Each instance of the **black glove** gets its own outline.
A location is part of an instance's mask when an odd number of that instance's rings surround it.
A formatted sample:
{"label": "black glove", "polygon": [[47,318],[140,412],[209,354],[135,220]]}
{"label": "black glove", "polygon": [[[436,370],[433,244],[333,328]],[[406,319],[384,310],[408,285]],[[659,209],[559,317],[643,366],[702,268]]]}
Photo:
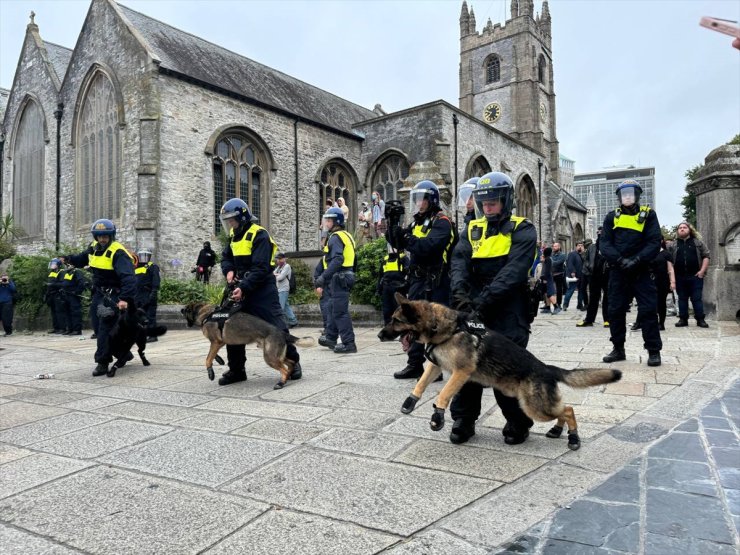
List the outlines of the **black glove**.
{"label": "black glove", "polygon": [[467,294],[461,292],[457,292],[453,294],[452,301],[452,308],[460,312],[471,312],[473,309],[473,305],[472,301]]}
{"label": "black glove", "polygon": [[480,294],[472,303],[472,308],[474,312],[479,313],[484,312],[490,303],[486,297]]}
{"label": "black glove", "polygon": [[418,240],[419,239],[410,232],[406,232],[404,236],[404,243],[406,247],[406,248],[413,247],[413,246]]}
{"label": "black glove", "polygon": [[633,270],[637,268],[640,262],[640,258],[637,256],[633,257],[627,258],[620,258],[618,261],[620,268],[624,271],[629,271]]}
{"label": "black glove", "polygon": [[324,286],[324,280],[322,276],[316,278],[314,282],[315,288],[323,288]]}

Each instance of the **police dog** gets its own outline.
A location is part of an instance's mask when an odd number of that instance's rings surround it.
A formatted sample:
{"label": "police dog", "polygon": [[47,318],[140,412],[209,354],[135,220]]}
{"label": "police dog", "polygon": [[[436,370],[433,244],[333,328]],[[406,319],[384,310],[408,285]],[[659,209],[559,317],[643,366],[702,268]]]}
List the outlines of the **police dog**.
{"label": "police dog", "polygon": [[218,352],[225,345],[238,345],[255,343],[262,348],[265,362],[281,374],[281,379],[273,388],[282,389],[293,372],[295,363],[286,357],[287,344],[293,344],[304,347],[313,345],[313,338],[299,338],[280,330],[271,324],[255,316],[239,311],[228,317],[220,328],[218,321],[208,319],[219,309],[216,305],[199,302],[193,302],[185,306],[180,312],[185,316],[188,327],[199,326],[203,334],[210,342],[210,349],[205,361],[209,379],[214,380],[213,361],[220,359]]}
{"label": "police dog", "polygon": [[114,377],[117,371],[134,358],[130,350],[136,344],[139,356],[144,366],[151,366],[144,353],[148,337],[152,336],[157,337],[165,334],[168,329],[164,326],[150,326],[146,313],[142,308],[137,310],[124,310],[118,314],[116,324],[111,330],[109,337],[109,349],[112,355],[116,360],[107,373],[107,377]]}
{"label": "police dog", "polygon": [[450,378],[437,397],[430,425],[433,431],[441,430],[444,425],[444,414],[451,400],[469,379],[485,386],[492,386],[508,396],[517,398],[524,413],[534,420],[546,422],[557,418],[557,422],[546,435],[551,438],[561,437],[564,423],[568,424],[568,447],[573,450],[581,447],[573,407],[562,404],[558,381],[577,389],[614,382],[622,378],[619,370],[607,368],[589,368],[568,370],[543,363],[529,352],[501,334],[491,330],[485,330],[485,335],[470,332],[463,315],[440,304],[423,301],[410,301],[401,295],[395,294],[399,305],[390,322],[377,334],[382,341],[389,341],[400,337],[404,350],[408,350],[414,341],[426,344],[427,356],[435,363],[427,363],[424,372],[410,396],[404,402],[401,409],[406,414],[412,412],[428,385],[436,379],[443,370],[452,372]]}

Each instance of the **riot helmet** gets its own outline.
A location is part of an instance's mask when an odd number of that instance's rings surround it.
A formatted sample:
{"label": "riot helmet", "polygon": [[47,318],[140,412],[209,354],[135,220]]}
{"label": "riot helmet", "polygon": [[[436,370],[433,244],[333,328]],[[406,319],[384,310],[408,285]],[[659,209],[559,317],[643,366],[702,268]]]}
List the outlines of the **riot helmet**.
{"label": "riot helmet", "polygon": [[[228,230],[234,228],[238,228],[252,221],[253,216],[246,202],[239,198],[232,198],[225,203],[221,209],[219,216],[223,229]],[[227,222],[230,220],[234,220],[238,225],[234,227]]]}
{"label": "riot helmet", "polygon": [[[416,184],[410,193],[411,211],[418,215],[427,212],[437,213],[440,209],[440,197],[439,190],[436,184],[429,180],[423,180]],[[424,200],[428,201],[426,208],[423,203]]]}
{"label": "riot helmet", "polygon": [[48,269],[53,270],[57,270],[61,269],[62,265],[60,259],[56,258],[52,258],[48,265]]}
{"label": "riot helmet", "polygon": [[480,177],[474,177],[469,179],[462,184],[458,192],[458,207],[459,209],[467,212],[475,208],[474,199],[472,202],[472,206],[469,206],[473,197],[473,192],[477,185]]}
{"label": "riot helmet", "polygon": [[[512,181],[506,174],[499,172],[490,172],[480,178],[473,194],[478,211],[482,214],[490,221],[495,221],[510,216],[513,208],[513,194],[514,186]],[[501,210],[496,213],[486,214],[484,207],[484,203],[489,203],[498,200],[501,204]]]}
{"label": "riot helmet", "polygon": [[637,180],[629,179],[620,183],[615,192],[618,198],[620,205],[626,207],[639,206],[640,198],[643,191]]}
{"label": "riot helmet", "polygon": [[111,220],[107,219],[97,219],[93,224],[91,229],[92,236],[96,239],[103,236],[109,236],[112,242],[115,238],[116,230],[116,226]]}
{"label": "riot helmet", "polygon": [[152,257],[152,251],[146,248],[143,248],[136,252],[140,264],[146,264],[150,262]]}
{"label": "riot helmet", "polygon": [[345,219],[344,214],[340,207],[333,207],[326,210],[321,219],[325,222],[330,222],[333,228],[335,226],[344,227],[345,223]]}

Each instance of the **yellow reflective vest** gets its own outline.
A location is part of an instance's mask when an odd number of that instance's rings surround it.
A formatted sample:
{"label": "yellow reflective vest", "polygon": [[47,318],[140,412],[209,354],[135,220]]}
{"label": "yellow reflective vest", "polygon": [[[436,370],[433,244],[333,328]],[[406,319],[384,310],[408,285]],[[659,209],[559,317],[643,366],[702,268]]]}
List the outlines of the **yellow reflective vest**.
{"label": "yellow reflective vest", "polygon": [[[486,237],[486,232],[488,224],[486,216],[478,219],[470,221],[468,225],[468,239],[472,248],[472,259],[494,258],[508,255],[512,242],[511,233],[500,233]],[[510,216],[510,221],[514,223],[513,232],[527,218],[516,216]]]}
{"label": "yellow reflective vest", "polygon": [[353,269],[355,260],[355,242],[351,235],[345,230],[340,230],[330,234],[323,249],[324,255],[322,260],[324,270],[328,267],[326,256],[329,254],[329,245],[328,247],[329,240],[333,235],[337,235],[344,245],[343,254],[343,261],[342,268],[349,269]]}
{"label": "yellow reflective vest", "polygon": [[94,250],[88,257],[90,267],[95,269],[112,271],[114,270],[113,259],[114,256],[117,251],[122,250],[131,258],[133,264],[134,259],[131,255],[125,248],[123,245],[115,241],[113,241],[104,252],[99,253]]}
{"label": "yellow reflective vest", "polygon": [[650,210],[650,206],[640,206],[640,210],[636,215],[623,214],[619,209],[615,212],[613,229],[620,228],[633,230],[642,233]]}
{"label": "yellow reflective vest", "polygon": [[[252,225],[239,241],[234,239],[234,230],[232,229],[230,233],[231,241],[231,250],[235,260],[235,264],[240,272],[248,270],[251,265],[251,259],[254,239],[257,233],[262,230],[266,231],[266,229],[256,224]],[[268,232],[267,234],[272,247],[270,259],[270,266],[275,267],[275,257],[278,251],[277,245]]]}

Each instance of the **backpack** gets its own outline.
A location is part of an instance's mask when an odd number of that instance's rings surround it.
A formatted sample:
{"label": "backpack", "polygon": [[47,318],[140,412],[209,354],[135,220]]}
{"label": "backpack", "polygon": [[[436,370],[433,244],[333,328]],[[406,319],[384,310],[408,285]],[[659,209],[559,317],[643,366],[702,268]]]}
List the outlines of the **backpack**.
{"label": "backpack", "polygon": [[289,292],[290,294],[294,294],[296,292],[297,288],[296,280],[295,275],[291,267],[291,270],[289,280]]}
{"label": "backpack", "polygon": [[532,323],[539,312],[539,306],[546,292],[545,286],[539,278],[530,277],[526,286],[526,289],[528,297],[528,301],[527,305],[528,309],[528,323]]}

